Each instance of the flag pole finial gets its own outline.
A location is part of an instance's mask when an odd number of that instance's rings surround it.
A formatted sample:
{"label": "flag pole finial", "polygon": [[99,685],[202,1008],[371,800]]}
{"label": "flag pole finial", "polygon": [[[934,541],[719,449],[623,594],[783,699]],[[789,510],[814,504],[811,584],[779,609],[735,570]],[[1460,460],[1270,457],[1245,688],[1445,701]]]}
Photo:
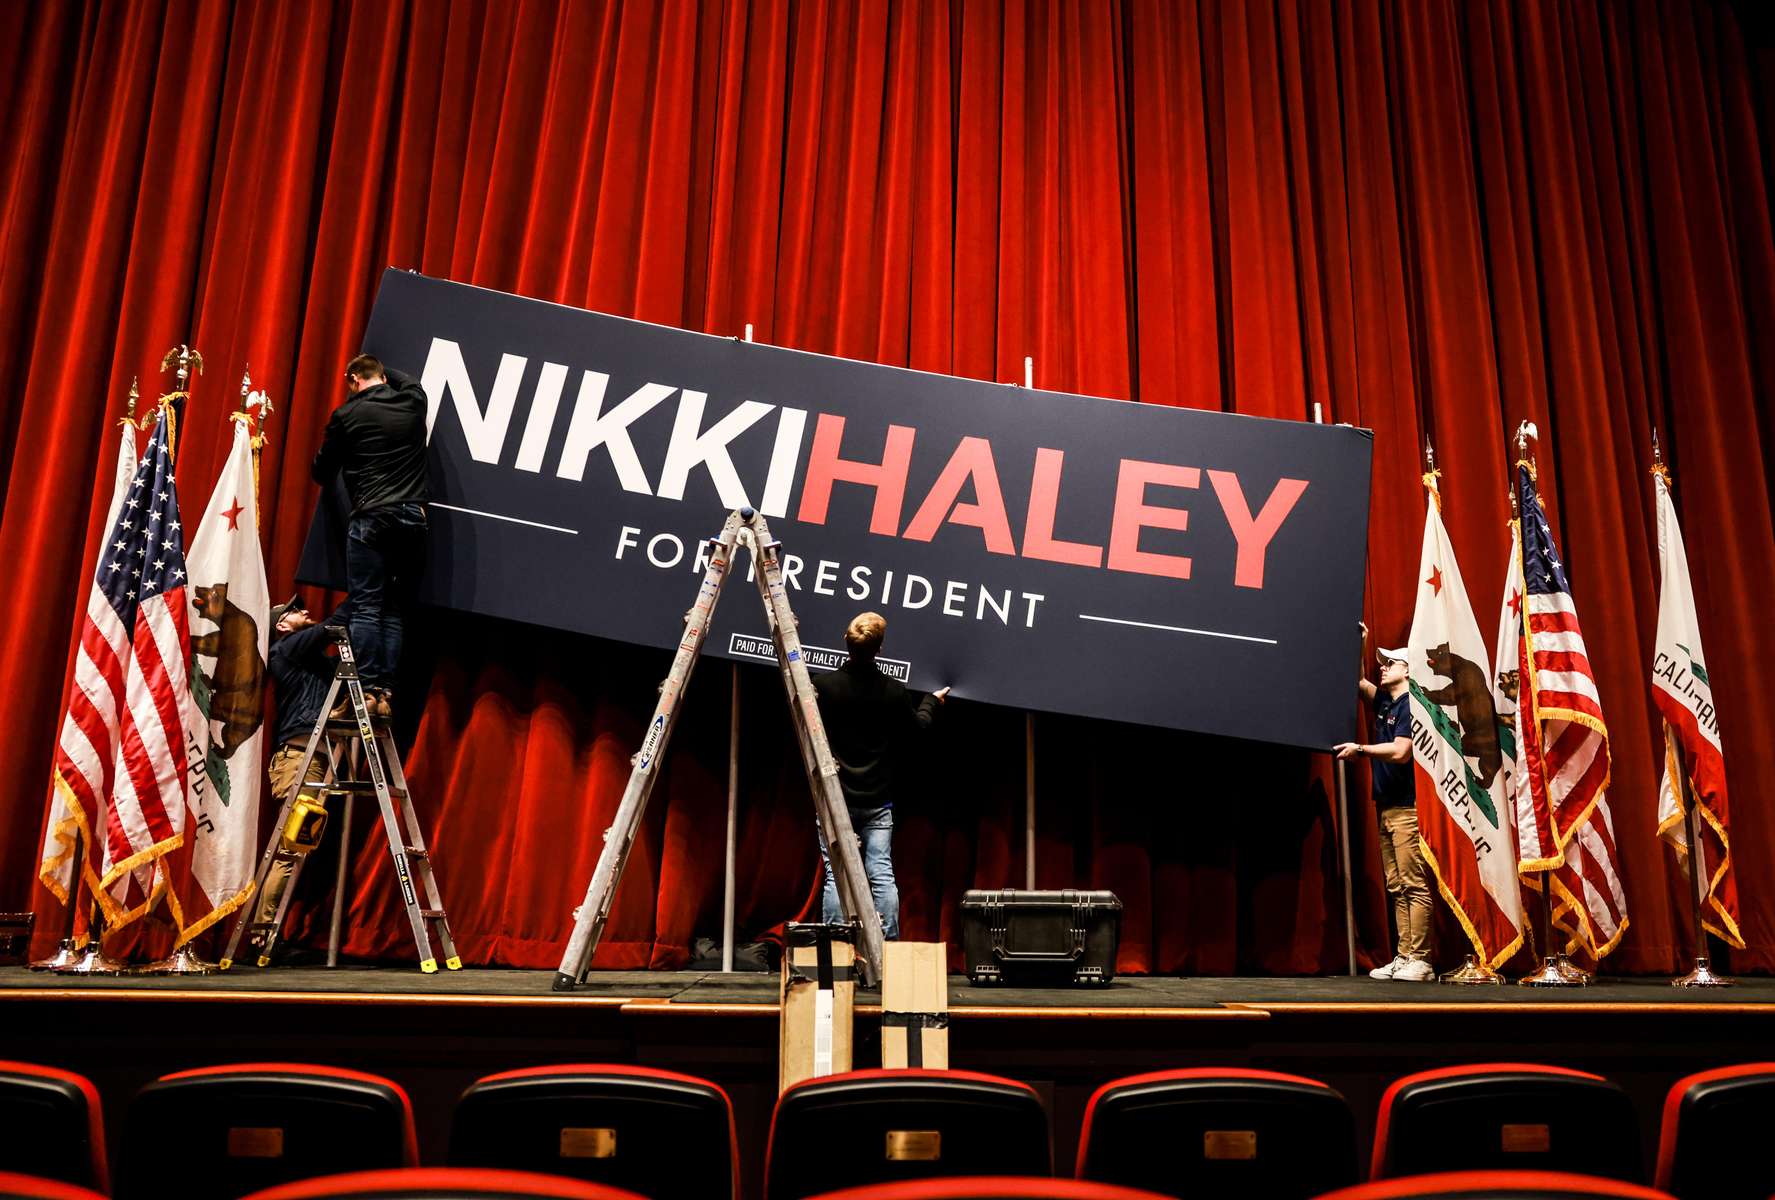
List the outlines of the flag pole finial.
{"label": "flag pole finial", "polygon": [[1539,437],[1537,425],[1533,421],[1523,420],[1519,425],[1515,435],[1518,453],[1517,465],[1525,469],[1532,480],[1538,480],[1538,472],[1534,457],[1529,445],[1531,441],[1538,442]]}
{"label": "flag pole finial", "polygon": [[1425,471],[1422,477],[1423,486],[1428,490],[1439,512],[1441,500],[1438,481],[1442,472],[1435,466],[1435,452],[1430,438],[1426,435],[1424,450]]}
{"label": "flag pole finial", "polygon": [[140,397],[139,382],[139,377],[132,376],[132,381],[128,392],[127,403],[127,419],[133,422],[135,418],[138,402]]}
{"label": "flag pole finial", "polygon": [[1671,474],[1663,459],[1657,427],[1653,425],[1651,437],[1654,463],[1649,472],[1661,481],[1667,491],[1672,490],[1673,486]]}

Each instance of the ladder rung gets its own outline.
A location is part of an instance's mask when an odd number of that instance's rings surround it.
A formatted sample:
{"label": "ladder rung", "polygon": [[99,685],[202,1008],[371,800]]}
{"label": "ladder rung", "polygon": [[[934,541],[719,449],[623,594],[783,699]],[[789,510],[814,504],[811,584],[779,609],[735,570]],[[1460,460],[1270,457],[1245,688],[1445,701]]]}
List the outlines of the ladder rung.
{"label": "ladder rung", "polygon": [[429,851],[423,848],[406,847],[402,850],[409,859],[429,860]]}
{"label": "ladder rung", "polygon": [[446,912],[441,909],[421,909],[420,916],[425,919],[442,920],[446,918]]}
{"label": "ladder rung", "polygon": [[[373,782],[369,780],[340,780],[323,786],[322,790],[360,794],[373,794],[376,790]],[[406,793],[402,788],[389,784],[387,789],[391,796],[404,797]]]}

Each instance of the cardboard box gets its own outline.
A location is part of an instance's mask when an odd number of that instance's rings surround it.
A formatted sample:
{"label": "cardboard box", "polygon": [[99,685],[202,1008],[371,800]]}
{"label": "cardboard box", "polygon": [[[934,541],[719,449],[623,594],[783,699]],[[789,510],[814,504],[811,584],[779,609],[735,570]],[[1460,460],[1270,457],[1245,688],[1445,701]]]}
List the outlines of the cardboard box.
{"label": "cardboard box", "polygon": [[887,942],[884,947],[882,1034],[882,1067],[948,1069],[946,943]]}
{"label": "cardboard box", "polygon": [[786,927],[781,989],[779,1091],[803,1079],[849,1071],[853,1061],[854,960],[853,933],[849,925],[791,924]]}

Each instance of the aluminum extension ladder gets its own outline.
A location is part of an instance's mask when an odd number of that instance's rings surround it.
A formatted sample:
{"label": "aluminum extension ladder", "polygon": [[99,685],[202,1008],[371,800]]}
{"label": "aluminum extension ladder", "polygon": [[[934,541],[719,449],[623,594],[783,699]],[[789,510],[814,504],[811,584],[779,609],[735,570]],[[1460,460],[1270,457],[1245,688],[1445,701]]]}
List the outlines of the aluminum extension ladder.
{"label": "aluminum extension ladder", "polygon": [[[421,971],[436,973],[440,950],[447,969],[460,969],[461,961],[453,942],[431,859],[413,805],[401,762],[388,722],[370,717],[347,630],[330,624],[326,629],[337,647],[338,665],[296,774],[297,784],[283,802],[255,875],[255,901],[275,864],[289,863],[292,871],[270,921],[253,921],[258,905],[242,909],[219,967],[231,968],[244,935],[263,935],[256,965],[268,966],[305,864],[314,847],[296,848],[285,838],[294,812],[301,801],[332,795],[342,797],[342,810],[327,816],[341,821],[339,871],[335,887],[328,965],[336,966],[349,838],[351,799],[356,794],[373,793],[377,799],[402,901],[412,928]],[[353,715],[344,721],[330,718],[343,687]],[[321,780],[310,781],[307,774],[317,754],[324,755],[327,766]]]}
{"label": "aluminum extension ladder", "polygon": [[684,617],[684,630],[640,750],[632,759],[633,768],[586,893],[553,985],[556,991],[571,990],[584,979],[606,923],[613,898],[680,710],[682,698],[704,643],[717,603],[739,545],[749,550],[791,710],[798,742],[833,867],[842,913],[861,932],[856,951],[856,969],[864,985],[879,979],[883,941],[882,927],[866,881],[859,848],[837,779],[838,767],[832,755],[806,665],[781,571],[780,544],[772,540],[763,516],[747,506],[730,513],[718,537],[707,542],[709,560],[695,603]]}

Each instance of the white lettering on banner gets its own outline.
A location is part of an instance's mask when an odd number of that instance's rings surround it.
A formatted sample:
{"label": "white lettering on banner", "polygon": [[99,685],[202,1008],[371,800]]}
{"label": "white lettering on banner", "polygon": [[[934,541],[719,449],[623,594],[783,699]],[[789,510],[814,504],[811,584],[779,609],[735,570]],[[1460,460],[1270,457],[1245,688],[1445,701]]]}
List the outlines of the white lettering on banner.
{"label": "white lettering on banner", "polygon": [[784,406],[780,411],[779,422],[759,511],[768,517],[777,518],[786,516],[807,415],[804,410]]}
{"label": "white lettering on banner", "polygon": [[458,343],[434,336],[421,377],[421,385],[427,396],[427,436],[429,441],[445,393],[451,394],[457,419],[472,457],[482,463],[498,463],[527,359],[511,354],[503,354],[485,410],[480,407]]}
{"label": "white lettering on banner", "polygon": [[[776,663],[775,643],[770,638],[740,633],[730,635],[728,651],[731,655]],[[833,671],[844,665],[849,656],[847,651],[811,645],[803,642],[801,646],[802,660],[810,670]],[[902,683],[910,681],[910,661],[877,656],[874,663],[883,674]]]}
{"label": "white lettering on banner", "polygon": [[545,362],[542,366],[526,424],[516,464],[517,469],[534,473],[541,471],[544,456],[569,368],[561,363]]}
{"label": "white lettering on banner", "polygon": [[[1190,556],[1139,549],[1143,529],[1189,531],[1190,510],[1146,500],[1147,486],[1196,487],[1203,468],[1123,458],[1106,559],[1097,545],[1061,541],[1052,536],[1064,455],[1051,448],[1038,448],[1021,551],[1013,539],[990,438],[965,436],[905,527],[899,526],[916,429],[891,424],[881,463],[856,463],[838,456],[844,419],[821,413],[798,520],[823,525],[834,485],[865,486],[878,491],[870,532],[928,542],[948,525],[977,526],[990,552],[1188,580],[1193,576]],[[750,494],[731,457],[731,445],[775,410],[779,415],[758,509],[770,518],[787,516],[807,424],[808,411],[745,399],[704,429],[709,393],[658,382],[645,382],[608,411],[603,411],[610,375],[585,369],[555,472],[559,478],[582,483],[591,451],[603,448],[624,491],[682,503],[692,471],[702,467],[728,510],[750,506]],[[483,410],[456,341],[433,336],[422,379],[428,398],[428,438],[448,394],[472,457],[481,463],[499,463],[528,359],[504,353]],[[1233,584],[1262,590],[1267,550],[1309,484],[1303,479],[1279,478],[1255,517],[1235,472],[1206,469],[1236,548]],[[560,363],[542,363],[516,460],[516,470],[541,473],[569,369]],[[656,490],[650,483],[630,437],[630,428],[675,392],[681,393]],[[957,499],[970,480],[978,496],[971,504]]]}
{"label": "white lettering on banner", "polygon": [[587,459],[593,449],[604,447],[617,474],[620,485],[627,491],[645,495],[653,494],[628,434],[628,427],[677,390],[672,386],[655,383],[644,384],[607,413],[600,414],[609,380],[608,374],[588,370],[584,374],[556,473],[559,478],[583,481]]}
{"label": "white lettering on banner", "polygon": [[[871,602],[885,608],[921,609],[929,606],[937,593],[936,584],[920,575],[907,573],[896,596],[894,571],[882,571],[880,588],[871,585],[876,569],[864,564],[847,565],[831,559],[815,560],[810,588],[819,595],[836,595],[832,584],[842,576],[851,579],[844,594],[852,600]],[[1007,628],[1020,621],[1023,628],[1033,628],[1045,595],[968,581],[942,580],[943,613],[966,620],[972,595],[972,620],[986,622],[989,614]],[[709,542],[701,542],[696,553],[687,555],[682,539],[666,531],[644,538],[644,530],[634,526],[619,526],[613,558],[622,562],[630,549],[643,548],[645,561],[655,569],[671,569],[683,565],[701,574],[708,567]],[[785,586],[802,591],[799,575],[809,565],[795,555],[784,554],[783,575]],[[754,564],[747,554],[746,582],[754,580]]]}
{"label": "white lettering on banner", "polygon": [[705,466],[724,507],[731,509],[751,506],[728,452],[728,444],[770,412],[773,406],[756,401],[744,401],[707,430],[699,433],[707,397],[705,392],[684,389],[681,394],[675,421],[660,479],[657,495],[662,499],[682,500],[690,471],[699,465]]}

